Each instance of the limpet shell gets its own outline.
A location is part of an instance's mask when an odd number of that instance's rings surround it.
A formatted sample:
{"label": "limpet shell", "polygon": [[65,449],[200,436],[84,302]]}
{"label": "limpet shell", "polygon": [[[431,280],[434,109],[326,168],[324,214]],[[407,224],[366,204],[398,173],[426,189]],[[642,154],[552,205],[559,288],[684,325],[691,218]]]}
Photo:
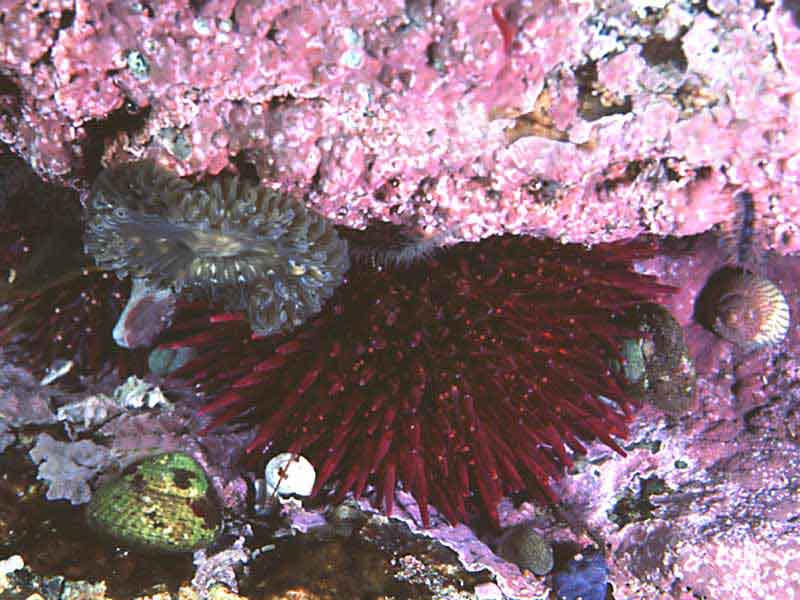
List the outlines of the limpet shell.
{"label": "limpet shell", "polygon": [[698,298],[696,309],[696,317],[699,322],[722,338],[746,349],[779,344],[787,335],[790,324],[790,311],[788,303],[783,293],[773,282],[752,272],[737,267],[724,267],[711,277]]}
{"label": "limpet shell", "polygon": [[211,544],[220,531],[221,517],[215,493],[202,467],[191,457],[183,453],[173,452],[152,456],[127,467],[119,478],[102,485],[95,493],[87,508],[87,519],[90,526],[96,531],[129,546],[157,552],[189,552]]}

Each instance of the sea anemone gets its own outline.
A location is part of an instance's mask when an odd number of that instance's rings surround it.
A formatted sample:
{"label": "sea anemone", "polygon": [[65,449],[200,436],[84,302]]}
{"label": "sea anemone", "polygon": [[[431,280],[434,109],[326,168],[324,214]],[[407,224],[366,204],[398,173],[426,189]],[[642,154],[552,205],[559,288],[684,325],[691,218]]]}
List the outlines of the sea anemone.
{"label": "sea anemone", "polygon": [[349,265],[346,242],[340,239],[332,225],[291,196],[233,177],[214,180],[203,186],[195,187],[149,162],[127,164],[102,172],[90,192],[86,222],[86,250],[101,268],[115,271],[122,277],[127,275],[147,279],[151,285],[169,287],[191,298],[206,298],[222,302],[227,311],[246,310],[254,332],[259,335],[268,335],[294,328],[321,309],[325,301],[341,283]]}
{"label": "sea anemone", "polygon": [[208,400],[202,412],[216,414],[209,430],[242,415],[260,423],[248,451],[303,453],[318,470],[314,492],[331,491],[339,500],[349,492],[360,498],[370,481],[376,486],[376,499],[391,514],[397,482],[416,497],[424,523],[429,523],[429,501],[454,523],[481,511],[497,524],[497,503],[505,493],[524,491],[543,502],[555,498],[550,485],[571,463],[572,452],[585,452],[583,441],[599,439],[621,453],[612,436],[624,436],[631,400],[623,393],[618,376],[609,366],[612,358],[620,359],[619,342],[634,333],[613,319],[618,312],[669,293],[670,289],[633,270],[633,262],[655,252],[650,242],[616,243],[586,247],[517,236],[505,236],[456,245],[401,269],[375,269],[357,264],[320,314],[289,335],[253,338],[243,314],[225,313],[209,317],[191,307],[181,312],[161,343],[168,348],[193,347],[198,356],[172,375],[189,383]]}
{"label": "sea anemone", "polygon": [[727,266],[714,273],[698,297],[696,304],[696,317],[699,322],[722,338],[746,350],[780,343],[788,333],[790,322],[790,309],[785,297],[779,288],[769,280],[743,268]]}

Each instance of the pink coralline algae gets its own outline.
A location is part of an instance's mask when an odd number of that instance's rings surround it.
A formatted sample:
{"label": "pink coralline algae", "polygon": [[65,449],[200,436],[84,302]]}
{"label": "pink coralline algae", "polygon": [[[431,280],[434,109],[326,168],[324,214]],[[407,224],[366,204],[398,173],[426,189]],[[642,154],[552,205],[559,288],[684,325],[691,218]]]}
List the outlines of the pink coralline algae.
{"label": "pink coralline algae", "polygon": [[[634,599],[793,598],[800,592],[800,536],[796,473],[800,468],[798,437],[800,430],[800,397],[797,392],[800,379],[800,330],[794,325],[779,344],[744,348],[711,332],[695,320],[695,302],[711,276],[728,262],[728,253],[716,238],[708,235],[676,242],[675,256],[664,255],[648,264],[647,271],[657,273],[662,281],[684,285],[665,303],[686,330],[689,350],[698,370],[698,394],[694,410],[678,418],[667,417],[648,406],[638,414],[628,440],[626,457],[613,457],[597,446],[588,452],[585,470],[565,481],[560,489],[564,508],[609,543],[615,598]],[[764,255],[761,274],[783,291],[793,319],[800,313],[800,261],[795,257]]]}
{"label": "pink coralline algae", "polygon": [[736,191],[749,186],[760,218],[769,226],[768,245],[785,254],[800,249],[798,218],[800,118],[800,34],[796,13],[787,2],[734,3],[717,0],[706,4],[511,0],[468,2],[373,2],[255,2],[166,0],[162,2],[19,0],[3,3],[0,32],[0,138],[44,175],[82,185],[100,166],[149,157],[182,175],[202,175],[254,166],[260,177],[302,195],[323,215],[355,228],[375,220],[401,222],[449,243],[503,233],[534,233],[568,241],[605,241],[632,237],[642,232],[682,235],[703,231],[733,216]]}
{"label": "pink coralline algae", "polygon": [[[180,175],[203,177],[225,171],[253,172],[344,226],[390,221],[437,245],[507,233],[528,233],[574,242],[612,241],[645,232],[684,236],[736,221],[742,189],[751,192],[755,245],[787,255],[800,251],[800,12],[792,2],[562,1],[400,2],[279,2],[166,0],[158,3],[73,0],[9,0],[0,6],[0,140],[47,178],[86,188],[101,167],[150,158]],[[608,542],[610,578],[616,600],[798,597],[800,564],[797,493],[800,366],[798,259],[770,255],[755,273],[772,281],[786,297],[793,325],[779,344],[743,350],[696,321],[695,300],[714,272],[732,262],[713,239],[686,240],[678,256],[655,259],[648,268],[681,289],[668,303],[684,330],[698,376],[696,406],[686,415],[666,417],[650,406],[637,414],[623,459],[594,444],[571,476],[554,486],[570,519]],[[201,311],[198,322],[184,321],[186,335],[202,330],[191,343],[202,349],[215,347],[209,331],[220,334],[219,346],[238,343],[273,354],[260,369],[298,358],[291,346],[250,339],[245,320],[208,322]],[[2,279],[24,277],[35,228],[20,219],[0,222]],[[499,575],[510,571],[471,530],[439,523],[436,534],[469,557],[490,556]],[[551,515],[504,500],[497,516],[504,526],[535,514],[538,529],[558,540],[577,536]],[[510,597],[541,598],[543,585],[512,568],[514,578],[497,582]],[[83,290],[96,299],[124,292],[126,283],[111,279],[71,287],[75,301]],[[218,355],[209,354],[208,365],[191,367],[211,394],[226,388],[234,379],[208,372]],[[257,418],[269,407],[234,400],[217,415],[223,420],[252,405]],[[53,350],[48,335],[59,323],[28,319],[39,327],[38,347]],[[347,490],[357,487],[344,464],[329,476]],[[643,495],[644,482],[660,481],[661,494]],[[232,391],[249,400],[246,378]],[[322,343],[323,329],[301,343]],[[63,194],[41,198],[65,206]],[[621,517],[623,506],[636,508],[637,515]],[[427,490],[431,503],[442,507],[435,491]],[[140,444],[140,430],[134,429],[129,443]],[[106,313],[90,317],[113,323]],[[82,303],[72,315],[84,319]]]}
{"label": "pink coralline algae", "polygon": [[456,246],[403,269],[354,268],[320,314],[289,335],[254,339],[243,316],[229,313],[210,317],[189,310],[179,314],[164,343],[171,348],[194,347],[199,355],[173,375],[186,379],[209,400],[203,412],[216,415],[212,428],[241,415],[258,424],[249,450],[303,453],[317,468],[315,493],[332,488],[339,499],[349,492],[359,498],[371,483],[377,488],[377,501],[391,514],[398,482],[418,500],[422,523],[429,523],[429,501],[453,523],[481,513],[497,524],[497,505],[505,494],[524,491],[538,501],[553,500],[551,485],[572,463],[572,452],[582,452],[586,441],[598,439],[619,450],[612,437],[624,435],[631,402],[609,364],[620,338],[629,330],[612,319],[617,312],[642,301],[659,298],[672,290],[632,270],[633,261],[649,256],[656,248],[648,242],[609,243],[592,249],[516,236],[504,236]]}

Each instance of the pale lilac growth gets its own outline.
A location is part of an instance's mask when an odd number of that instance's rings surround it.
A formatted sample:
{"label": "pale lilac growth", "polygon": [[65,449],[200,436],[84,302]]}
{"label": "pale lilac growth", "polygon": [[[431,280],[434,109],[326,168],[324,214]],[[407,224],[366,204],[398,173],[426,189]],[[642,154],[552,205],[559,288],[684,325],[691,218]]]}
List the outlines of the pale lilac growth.
{"label": "pale lilac growth", "polygon": [[150,157],[180,174],[213,174],[251,161],[262,178],[305,195],[317,210],[343,224],[361,227],[371,220],[403,222],[447,243],[502,232],[530,232],[576,242],[618,239],[644,232],[681,235],[703,231],[734,216],[733,194],[746,187],[753,193],[763,243],[784,253],[800,250],[797,147],[800,142],[800,31],[790,3],[682,2],[511,0],[471,2],[414,0],[387,2],[256,2],[167,0],[156,3],[111,0],[69,2],[20,0],[4,4],[0,43],[0,138],[47,176],[72,182],[95,169],[98,154],[109,164]]}
{"label": "pale lilac growth", "polygon": [[58,391],[43,385],[26,370],[3,362],[0,368],[0,421],[13,428],[22,428],[30,426],[40,426],[53,424],[57,420],[53,408],[54,399],[62,395]]}
{"label": "pale lilac growth", "polygon": [[[0,369],[0,453],[13,444],[17,439],[15,431],[24,427],[50,425],[57,421],[53,406],[53,399],[58,393],[43,385],[26,370],[7,364],[1,364]],[[4,358],[0,355],[0,362]]]}
{"label": "pale lilac growth", "polygon": [[108,448],[97,444],[89,440],[82,440],[74,442],[61,442],[46,433],[40,433],[36,443],[29,453],[32,460],[39,466],[37,478],[46,482],[48,486],[46,497],[49,500],[65,499],[76,505],[88,502],[91,497],[90,481],[112,462],[112,456]]}
{"label": "pale lilac growth", "polygon": [[83,432],[90,429],[96,429],[127,411],[137,411],[158,409],[168,411],[172,409],[172,405],[167,401],[160,388],[149,383],[135,376],[131,376],[116,388],[111,396],[102,393],[88,396],[68,403],[58,408],[56,413],[58,420],[70,424],[70,432]]}
{"label": "pale lilac growth", "polygon": [[206,599],[216,597],[210,591],[214,586],[223,585],[234,592],[238,591],[238,585],[236,573],[250,560],[251,551],[245,546],[245,538],[240,536],[227,548],[218,552],[209,554],[205,548],[196,551],[193,558],[196,569],[192,582],[193,589],[198,590],[201,598]]}

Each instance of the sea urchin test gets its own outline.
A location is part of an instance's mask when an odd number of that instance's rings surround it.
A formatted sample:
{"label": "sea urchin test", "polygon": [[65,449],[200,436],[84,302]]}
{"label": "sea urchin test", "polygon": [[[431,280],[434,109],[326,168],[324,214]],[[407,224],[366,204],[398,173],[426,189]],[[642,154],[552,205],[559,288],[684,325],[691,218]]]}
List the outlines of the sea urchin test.
{"label": "sea urchin test", "polygon": [[285,193],[229,176],[195,187],[151,162],[124,164],[102,172],[92,188],[87,204],[85,248],[101,268],[116,271],[118,275],[145,279],[152,285],[171,288],[192,298],[206,298],[223,304],[227,311],[247,311],[253,331],[260,336],[291,330],[321,310],[325,301],[342,282],[349,265],[347,245],[325,218],[307,209],[301,201]]}

